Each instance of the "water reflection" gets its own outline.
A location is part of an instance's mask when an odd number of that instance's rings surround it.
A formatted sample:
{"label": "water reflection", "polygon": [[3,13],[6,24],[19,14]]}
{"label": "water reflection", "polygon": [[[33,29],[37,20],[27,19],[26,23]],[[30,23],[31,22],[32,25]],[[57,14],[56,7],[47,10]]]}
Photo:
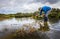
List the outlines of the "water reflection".
{"label": "water reflection", "polygon": [[34,19],[28,18],[12,18],[14,19],[9,19],[1,21],[0,22],[0,31],[4,29],[4,28],[11,29],[18,29],[22,27],[24,25],[29,25],[30,23],[31,26],[35,26],[35,27],[39,24],[36,24]]}
{"label": "water reflection", "polygon": [[[31,18],[11,18],[13,19],[8,19],[0,21],[0,30],[1,32],[4,28],[11,29],[18,29],[25,25],[30,26],[37,28],[41,27],[40,26],[38,22],[39,22],[39,19],[37,23],[37,21]],[[58,22],[53,24],[49,23],[50,27],[50,29],[59,30],[60,30],[60,21]]]}
{"label": "water reflection", "polygon": [[54,30],[60,31],[60,21],[59,22],[52,24],[53,25],[49,27]]}
{"label": "water reflection", "polygon": [[[13,19],[8,19],[0,21],[0,36],[3,36],[15,30],[20,29],[24,27],[25,30],[29,30],[29,27],[34,27],[34,29],[38,30],[36,29],[40,28],[40,26],[38,22],[40,22],[39,21],[39,19],[37,23],[36,21],[37,20],[35,20],[31,18],[11,18]],[[50,24],[49,29],[50,27],[50,31],[42,33],[43,34],[39,34],[42,32],[38,32],[37,31],[38,35],[42,35],[42,39],[43,39],[47,38],[48,39],[49,36],[50,39],[57,39],[57,35],[59,38],[60,26],[60,20],[59,22],[52,24],[48,23]],[[44,35],[45,38],[43,38]],[[45,36],[46,34],[46,38]]]}

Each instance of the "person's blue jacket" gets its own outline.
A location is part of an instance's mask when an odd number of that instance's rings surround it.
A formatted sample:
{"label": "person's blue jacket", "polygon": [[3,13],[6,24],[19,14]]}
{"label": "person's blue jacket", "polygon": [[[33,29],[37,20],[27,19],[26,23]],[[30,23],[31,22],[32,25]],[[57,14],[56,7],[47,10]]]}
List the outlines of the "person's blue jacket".
{"label": "person's blue jacket", "polygon": [[41,8],[40,15],[42,15],[42,10],[44,13],[45,14],[49,14],[47,13],[50,9],[51,11],[51,7],[47,6],[44,6]]}

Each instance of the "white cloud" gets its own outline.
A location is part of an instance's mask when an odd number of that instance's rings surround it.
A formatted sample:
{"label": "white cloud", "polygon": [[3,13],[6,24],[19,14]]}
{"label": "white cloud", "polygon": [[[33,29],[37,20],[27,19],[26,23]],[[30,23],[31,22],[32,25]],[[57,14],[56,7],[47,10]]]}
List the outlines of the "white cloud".
{"label": "white cloud", "polygon": [[45,1],[44,0],[45,3],[44,4],[40,3],[44,1],[40,0],[41,1],[37,0],[39,1],[35,0],[0,0],[0,13],[10,13],[23,12],[33,12],[37,10],[38,10],[38,8],[43,6],[46,5],[57,8],[60,8],[59,5],[60,7],[60,2],[58,2],[54,4],[50,4],[49,2]]}

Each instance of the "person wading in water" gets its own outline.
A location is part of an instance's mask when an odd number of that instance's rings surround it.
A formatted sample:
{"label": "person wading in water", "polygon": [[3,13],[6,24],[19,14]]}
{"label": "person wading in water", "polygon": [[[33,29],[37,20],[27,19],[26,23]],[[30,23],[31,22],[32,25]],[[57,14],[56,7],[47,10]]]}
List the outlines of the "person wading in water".
{"label": "person wading in water", "polygon": [[[43,29],[46,30],[48,27],[49,29],[48,25],[47,21],[48,23],[48,15],[51,10],[51,7],[47,6],[43,6],[40,11],[40,16],[44,18],[44,25]],[[45,12],[44,13],[44,14],[41,13]]]}

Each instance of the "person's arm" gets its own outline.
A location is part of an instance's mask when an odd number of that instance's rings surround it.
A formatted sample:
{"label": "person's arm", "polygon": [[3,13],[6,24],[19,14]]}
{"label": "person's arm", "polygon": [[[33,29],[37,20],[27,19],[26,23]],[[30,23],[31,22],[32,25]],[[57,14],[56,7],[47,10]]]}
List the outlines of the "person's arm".
{"label": "person's arm", "polygon": [[42,8],[40,11],[40,15],[42,15]]}

